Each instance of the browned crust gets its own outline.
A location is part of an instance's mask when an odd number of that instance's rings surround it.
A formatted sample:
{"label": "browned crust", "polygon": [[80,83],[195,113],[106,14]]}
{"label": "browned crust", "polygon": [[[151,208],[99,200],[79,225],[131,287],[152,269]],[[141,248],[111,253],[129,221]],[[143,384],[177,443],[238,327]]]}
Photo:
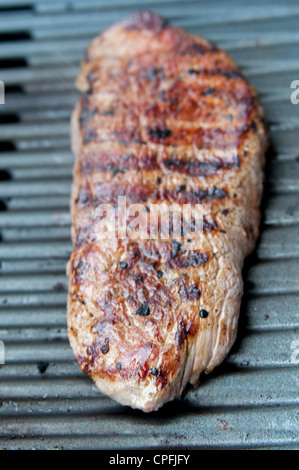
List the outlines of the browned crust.
{"label": "browned crust", "polygon": [[[254,90],[228,56],[199,37],[192,36],[175,27],[168,26],[166,21],[154,13],[138,12],[114,26],[93,41],[87,51],[77,83],[83,94],[73,115],[72,130],[73,150],[77,157],[72,194],[73,239],[74,249],[69,266],[70,281],[68,307],[68,324],[70,341],[82,370],[91,375],[101,390],[122,402],[148,411],[179,395],[187,382],[196,382],[202,370],[209,371],[225,357],[235,338],[242,289],[241,270],[244,257],[253,249],[258,233],[260,200],[262,191],[264,156],[267,144],[264,114]],[[126,195],[129,202],[146,204],[166,202],[189,203],[203,203],[205,212],[205,234],[201,251],[186,252],[172,241],[97,241],[94,208],[101,203],[116,204],[119,195]],[[203,310],[209,313],[207,318],[198,315]]]}

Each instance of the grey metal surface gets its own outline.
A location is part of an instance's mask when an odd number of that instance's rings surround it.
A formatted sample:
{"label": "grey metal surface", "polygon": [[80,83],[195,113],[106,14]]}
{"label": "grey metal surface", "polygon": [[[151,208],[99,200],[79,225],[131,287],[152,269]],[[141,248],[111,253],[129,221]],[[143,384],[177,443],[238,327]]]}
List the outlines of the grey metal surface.
{"label": "grey metal surface", "polygon": [[[0,78],[7,86],[6,103],[0,107],[0,118],[5,121],[0,128],[0,261],[0,339],[5,343],[6,363],[0,366],[0,448],[17,449],[75,449],[168,448],[299,448],[298,402],[299,324],[299,141],[299,106],[290,103],[290,83],[299,78],[299,4],[296,0],[242,1],[112,0],[108,3],[103,0],[0,0],[0,49]],[[69,116],[77,97],[73,84],[84,49],[93,36],[126,13],[141,8],[155,10],[190,32],[204,36],[226,50],[238,64],[258,90],[267,113],[271,138],[264,205],[264,217],[260,241],[255,253],[247,263],[245,271],[245,292],[237,342],[224,364],[207,377],[203,377],[201,386],[188,390],[184,397],[149,415],[124,408],[100,394],[90,380],[79,371],[68,343],[66,329],[66,287],[65,267],[70,251],[68,206],[73,158],[69,149]],[[44,372],[42,362],[49,364]]]}

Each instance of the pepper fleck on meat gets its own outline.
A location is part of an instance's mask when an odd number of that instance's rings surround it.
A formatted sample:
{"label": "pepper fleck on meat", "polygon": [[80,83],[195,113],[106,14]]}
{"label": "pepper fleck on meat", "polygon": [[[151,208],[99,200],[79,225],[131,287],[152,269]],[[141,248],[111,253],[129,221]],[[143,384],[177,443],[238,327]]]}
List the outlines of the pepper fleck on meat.
{"label": "pepper fleck on meat", "polygon": [[145,302],[137,309],[136,314],[143,316],[148,316],[150,312],[150,309],[147,302]]}
{"label": "pepper fleck on meat", "polygon": [[201,318],[205,318],[208,317],[209,314],[206,310],[202,309],[199,311],[199,315]]}

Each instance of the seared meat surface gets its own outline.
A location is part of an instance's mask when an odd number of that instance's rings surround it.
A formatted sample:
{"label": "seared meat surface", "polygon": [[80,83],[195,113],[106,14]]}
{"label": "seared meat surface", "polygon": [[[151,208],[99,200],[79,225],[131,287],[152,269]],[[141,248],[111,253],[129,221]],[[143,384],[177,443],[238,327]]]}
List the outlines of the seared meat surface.
{"label": "seared meat surface", "polygon": [[[82,96],[72,116],[72,144],[76,159],[71,203],[73,250],[69,264],[68,329],[69,339],[81,369],[90,376],[101,391],[123,404],[146,411],[156,410],[166,402],[180,395],[188,382],[195,384],[202,372],[209,372],[224,359],[235,340],[243,285],[241,272],[244,258],[253,250],[259,231],[260,212],[259,207],[262,192],[264,156],[267,144],[264,115],[255,91],[232,61],[226,54],[199,37],[190,35],[153,13],[137,12],[95,38],[87,49],[77,84]],[[203,236],[199,249],[185,249],[184,240],[121,237],[117,239],[98,239],[99,216],[95,208],[104,203],[116,207],[120,196],[126,196],[127,204],[140,203],[147,209],[154,203],[203,204]]]}

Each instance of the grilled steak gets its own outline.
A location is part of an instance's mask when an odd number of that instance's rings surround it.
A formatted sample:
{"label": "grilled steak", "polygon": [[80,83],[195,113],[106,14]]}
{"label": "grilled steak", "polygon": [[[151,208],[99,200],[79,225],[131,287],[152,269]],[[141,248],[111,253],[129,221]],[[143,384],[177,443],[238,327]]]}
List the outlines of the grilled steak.
{"label": "grilled steak", "polygon": [[[146,411],[156,410],[166,402],[180,395],[188,382],[195,384],[203,371],[208,373],[224,359],[235,340],[243,285],[241,272],[244,258],[253,250],[258,234],[260,217],[259,206],[262,192],[264,156],[267,144],[264,115],[255,91],[229,57],[223,52],[200,37],[190,35],[177,27],[169,26],[163,18],[151,12],[137,12],[95,38],[87,49],[77,84],[82,96],[72,116],[72,144],[76,159],[71,201],[73,252],[69,261],[68,331],[70,342],[81,369],[90,376],[101,391],[123,404]],[[141,203],[147,211],[152,203],[203,204],[203,233],[200,248],[186,250],[183,235],[181,243],[176,239],[119,237],[115,239],[98,239],[98,227],[101,220],[96,208],[103,203],[116,207],[120,196],[126,196],[126,204]]]}

